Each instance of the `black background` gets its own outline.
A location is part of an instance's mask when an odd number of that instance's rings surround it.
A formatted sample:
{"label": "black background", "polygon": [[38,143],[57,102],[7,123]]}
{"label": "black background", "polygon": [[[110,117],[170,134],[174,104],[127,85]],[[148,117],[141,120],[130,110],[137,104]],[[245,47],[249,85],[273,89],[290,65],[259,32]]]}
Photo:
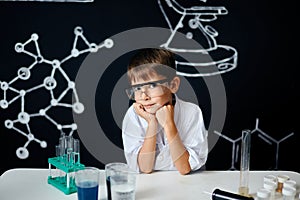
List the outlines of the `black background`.
{"label": "black background", "polygon": [[[299,23],[296,18],[295,3],[290,0],[286,1],[218,1],[207,1],[207,5],[222,6],[226,7],[229,13],[220,17],[211,24],[220,34],[217,38],[218,44],[224,44],[234,47],[238,52],[238,64],[236,69],[222,75],[226,91],[227,107],[226,121],[223,130],[216,130],[234,140],[240,137],[243,129],[254,129],[256,118],[260,121],[259,128],[278,141],[293,132],[293,136],[279,144],[278,163],[276,167],[276,144],[269,145],[258,137],[258,133],[254,134],[251,149],[251,169],[256,170],[278,169],[283,170],[290,170],[300,172],[298,157],[299,131],[299,86],[296,78],[299,66],[298,62],[297,37],[296,30]],[[10,81],[15,77],[19,68],[23,66],[27,67],[33,62],[28,56],[15,52],[14,47],[16,43],[28,41],[32,33],[37,33],[39,37],[39,45],[43,55],[50,59],[61,59],[69,55],[73,44],[75,26],[81,26],[87,39],[91,42],[99,43],[111,36],[127,30],[143,27],[158,27],[169,28],[155,0],[151,1],[132,0],[128,1],[114,0],[97,0],[92,3],[21,2],[0,2],[0,41],[0,81]],[[48,167],[47,158],[55,156],[55,146],[58,142],[59,132],[50,122],[41,118],[34,123],[32,129],[36,137],[47,141],[48,147],[44,149],[34,142],[29,144],[28,149],[30,154],[27,159],[21,160],[15,154],[17,148],[23,146],[27,139],[15,131],[4,128],[4,120],[9,119],[15,119],[20,109],[20,100],[5,109],[0,109],[0,118],[1,174],[6,170],[19,167]],[[113,121],[110,109],[110,100],[112,89],[119,76],[126,71],[126,66],[129,55],[125,55],[105,72],[100,84],[107,85],[106,89],[97,92],[96,96],[97,104],[96,108],[97,112],[107,113],[106,120],[99,118],[99,122],[107,135],[115,144],[121,147],[121,131]],[[232,143],[221,138],[209,154],[207,169],[216,170],[226,170],[231,168]],[[210,103],[208,94],[202,91],[203,87],[202,78],[187,78],[195,90],[203,112],[206,125],[208,127],[210,116]],[[103,168],[103,164],[95,159],[82,144],[81,153],[82,163]],[[85,56],[81,56],[64,68],[70,77],[74,80],[78,69]],[[37,81],[31,84],[24,81],[19,87],[28,88],[39,82],[39,78],[48,73],[50,68],[44,67],[36,71],[31,80]],[[27,99],[29,110],[34,108],[37,104],[42,104],[47,93],[39,93]],[[57,118],[66,121],[72,122],[72,113],[65,110],[58,110]],[[185,1],[186,5],[206,5],[198,1]],[[0,91],[0,100],[4,92]],[[238,169],[238,160],[234,166]]]}

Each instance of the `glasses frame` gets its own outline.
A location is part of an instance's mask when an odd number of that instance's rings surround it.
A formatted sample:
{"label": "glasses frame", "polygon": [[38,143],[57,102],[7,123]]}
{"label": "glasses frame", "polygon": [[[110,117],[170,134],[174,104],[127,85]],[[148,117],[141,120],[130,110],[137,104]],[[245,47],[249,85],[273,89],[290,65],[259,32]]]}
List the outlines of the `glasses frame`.
{"label": "glasses frame", "polygon": [[[129,99],[134,100],[136,100],[135,97],[134,93],[136,89],[134,88],[139,88],[139,87],[141,88],[146,85],[156,84],[159,85],[167,87],[169,87],[164,84],[169,83],[174,79],[174,77],[172,78],[168,78],[156,81],[152,81],[140,84],[136,84],[131,86],[130,88],[125,89],[127,95]],[[143,93],[145,93],[144,91]]]}

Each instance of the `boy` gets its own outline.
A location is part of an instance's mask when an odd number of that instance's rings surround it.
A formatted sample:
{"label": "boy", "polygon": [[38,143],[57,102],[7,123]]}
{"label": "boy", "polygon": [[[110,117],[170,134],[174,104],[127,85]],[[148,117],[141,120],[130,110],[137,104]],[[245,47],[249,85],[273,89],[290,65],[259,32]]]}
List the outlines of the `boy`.
{"label": "boy", "polygon": [[122,136],[126,160],[128,165],[137,171],[145,173],[150,173],[154,170],[177,170],[183,175],[187,174],[202,167],[206,163],[208,153],[207,134],[204,124],[201,110],[198,105],[180,100],[175,94],[179,88],[180,82],[180,78],[176,76],[174,55],[169,51],[161,49],[155,49],[150,48],[140,50],[131,60],[129,64],[127,73],[131,88],[126,90],[128,97],[135,102],[128,110],[124,118],[122,126]]}

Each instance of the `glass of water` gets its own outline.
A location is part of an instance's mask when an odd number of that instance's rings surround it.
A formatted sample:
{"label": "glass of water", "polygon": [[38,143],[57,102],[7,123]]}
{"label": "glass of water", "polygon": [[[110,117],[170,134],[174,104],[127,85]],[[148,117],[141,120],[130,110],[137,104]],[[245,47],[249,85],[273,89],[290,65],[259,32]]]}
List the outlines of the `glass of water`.
{"label": "glass of water", "polygon": [[111,195],[111,188],[110,177],[114,175],[120,171],[125,171],[130,167],[125,163],[117,162],[113,162],[105,165],[106,182],[107,194],[107,200],[112,200]]}
{"label": "glass of water", "polygon": [[136,183],[136,179],[137,173],[133,171],[128,168],[128,169],[121,171],[119,171],[112,176],[110,177],[111,191],[111,196],[112,200],[135,200]]}

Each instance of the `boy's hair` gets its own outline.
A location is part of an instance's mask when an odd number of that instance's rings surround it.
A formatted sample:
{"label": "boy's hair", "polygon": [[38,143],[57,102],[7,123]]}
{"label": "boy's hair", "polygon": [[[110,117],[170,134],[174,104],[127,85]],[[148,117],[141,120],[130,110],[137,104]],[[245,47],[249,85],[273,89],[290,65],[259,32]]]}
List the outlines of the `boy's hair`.
{"label": "boy's hair", "polygon": [[176,76],[175,61],[174,55],[175,54],[170,51],[164,49],[154,48],[146,48],[138,51],[132,58],[129,63],[127,72],[128,78],[130,82],[134,82],[138,80],[139,79],[147,80],[151,79],[151,77],[159,75],[163,76],[170,79]]}

